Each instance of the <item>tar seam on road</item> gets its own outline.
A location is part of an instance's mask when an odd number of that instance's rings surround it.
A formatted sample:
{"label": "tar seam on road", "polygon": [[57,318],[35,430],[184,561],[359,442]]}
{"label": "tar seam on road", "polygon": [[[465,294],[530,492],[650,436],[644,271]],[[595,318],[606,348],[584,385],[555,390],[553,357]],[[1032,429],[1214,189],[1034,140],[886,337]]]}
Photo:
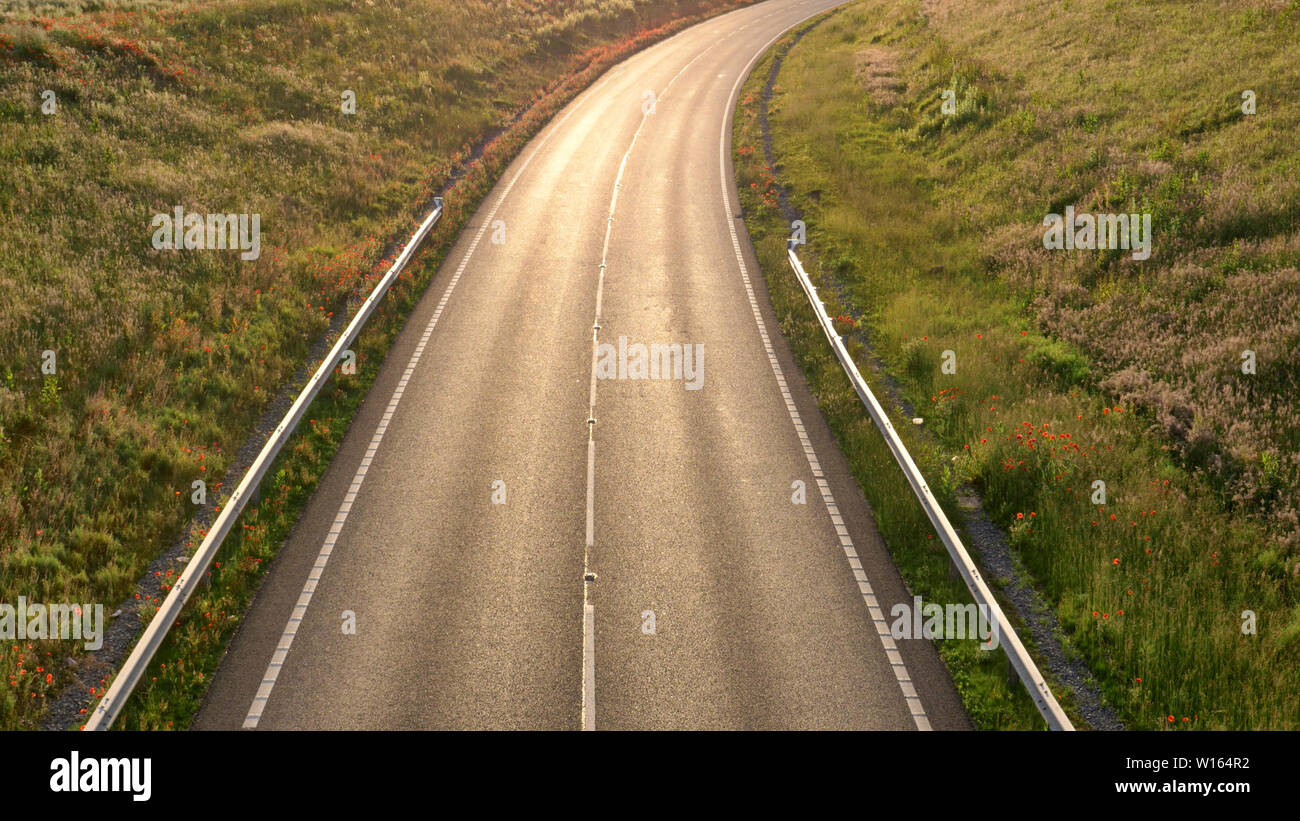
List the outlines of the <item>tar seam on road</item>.
{"label": "tar seam on road", "polygon": [[329,558],[391,419],[437,323],[460,278],[492,219],[515,184],[558,127],[576,111],[580,101],[588,98],[609,80],[607,75],[606,79],[575,100],[568,112],[546,133],[509,182],[481,224],[449,283],[421,337],[394,392],[327,535],[315,563],[279,641],[242,726],[246,729],[256,729]]}
{"label": "tar seam on road", "polygon": [[[846,527],[790,392],[766,329],[741,250],[734,218],[727,218],[727,222],[735,256],[757,327],[781,393],[843,550],[916,726],[920,730],[930,730],[931,726],[860,560],[853,542]],[[727,163],[726,147],[729,118],[724,117],[719,143],[720,176],[723,204],[729,217],[732,213],[726,175]],[[725,110],[731,112],[740,87],[758,58],[786,32],[782,32],[767,43],[740,73],[733,87]]]}
{"label": "tar seam on road", "polygon": [[675,82],[688,68],[717,45],[733,35],[729,35],[712,43],[684,65],[653,100],[651,108],[643,111],[643,116],[620,162],[611,195],[598,275],[595,306],[595,317],[592,329],[592,363],[589,390],[589,399],[586,502],[586,534],[583,563],[583,620],[582,685],[580,718],[582,731],[595,731],[596,725],[595,681],[594,605],[591,600],[590,587],[595,578],[590,571],[591,552],[594,545],[595,415],[599,335],[603,300],[603,285],[608,264],[607,259],[619,190],[627,162],[647,120]]}

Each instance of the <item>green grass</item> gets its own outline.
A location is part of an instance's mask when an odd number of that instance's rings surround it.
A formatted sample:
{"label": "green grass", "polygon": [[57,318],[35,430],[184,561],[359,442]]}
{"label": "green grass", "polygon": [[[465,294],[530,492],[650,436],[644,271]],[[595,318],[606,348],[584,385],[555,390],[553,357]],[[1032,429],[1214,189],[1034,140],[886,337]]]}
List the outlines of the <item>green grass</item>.
{"label": "green grass", "polygon": [[[782,67],[771,108],[777,173],[808,225],[807,266],[836,313],[861,315],[866,337],[932,435],[907,442],[945,502],[958,480],[972,482],[1060,619],[1068,647],[1080,653],[1129,728],[1297,728],[1300,714],[1296,514],[1300,488],[1296,365],[1297,235],[1300,103],[1289,94],[1300,74],[1290,54],[1300,23],[1295,5],[1217,2],[1212,12],[1173,2],[1130,7],[1101,1],[970,4],[864,0],[834,13],[793,48]],[[782,253],[788,227],[761,195],[766,182],[753,116],[765,70],[759,65],[737,118],[737,163],[749,223],[777,310],[905,575],[916,591],[940,590],[943,560],[927,535],[864,413],[815,328]],[[1154,253],[1143,263],[1116,252],[1046,251],[1041,219],[1069,204],[1081,211],[1149,211],[1155,224]],[[984,708],[958,666],[953,674],[980,726],[1018,726],[1014,711]],[[1240,352],[1249,347],[1266,363],[1255,378],[1240,373]],[[1240,90],[1254,89],[1261,103],[1253,118],[1240,114]],[[1258,614],[1258,635],[1242,635],[1244,610]],[[942,93],[957,90],[957,113],[942,113]],[[940,372],[942,351],[956,353],[956,374]],[[1096,480],[1106,482],[1107,504],[1090,502]]]}
{"label": "green grass", "polygon": [[[386,268],[385,246],[408,237],[433,195],[450,185],[445,218],[428,243],[440,255],[508,161],[551,114],[614,61],[694,17],[733,8],[733,0],[402,1],[242,0],[224,3],[169,4],[165,10],[136,13],[150,4],[118,4],[107,13],[37,18],[11,3],[0,11],[0,229],[0,531],[0,601],[98,601],[109,611],[129,596],[149,561],[184,532],[195,511],[189,500],[192,480],[209,482],[209,506],[217,504],[232,457],[275,392],[297,369],[336,313],[348,310]],[[147,685],[124,719],[131,726],[183,726],[245,604],[262,568],[322,470],[377,363],[435,266],[412,265],[358,345],[359,375],[341,379],[310,412],[325,429],[304,433],[276,467],[285,481],[267,484],[264,505],[245,516],[210,590],[197,595],[182,622],[197,623],[197,614],[226,612],[200,642],[186,632],[162,653],[176,665]],[[151,217],[180,205],[188,211],[261,214],[261,259],[242,263],[234,252],[167,253],[150,248]],[[66,666],[49,661],[76,651],[50,642],[0,652],[0,729],[34,727],[48,698],[70,679]],[[57,113],[42,114],[42,91],[55,91]],[[40,371],[45,350],[56,351],[57,373]],[[340,110],[344,90],[356,92],[356,114]]]}

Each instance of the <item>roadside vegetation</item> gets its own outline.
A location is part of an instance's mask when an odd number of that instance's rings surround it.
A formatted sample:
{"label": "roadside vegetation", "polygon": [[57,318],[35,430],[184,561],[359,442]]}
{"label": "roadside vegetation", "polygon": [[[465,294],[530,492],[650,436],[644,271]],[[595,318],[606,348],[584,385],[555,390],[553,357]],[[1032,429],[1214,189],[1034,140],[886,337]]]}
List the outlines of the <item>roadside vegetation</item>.
{"label": "roadside vegetation", "polygon": [[[926,421],[920,434],[901,413],[895,421],[955,520],[959,487],[969,482],[1056,613],[1066,647],[1088,663],[1107,702],[1130,729],[1295,729],[1300,726],[1300,276],[1300,105],[1294,45],[1300,32],[1300,4],[1279,2],[1158,3],[1133,6],[1103,0],[969,3],[861,0],[828,15],[785,55],[768,108],[775,162],[766,164],[758,120],[771,57],[760,62],[742,93],[733,146],[745,213],[778,314],[910,585],[928,600],[967,600],[946,581],[944,555],[820,333],[784,258],[790,228],[777,207],[783,194],[808,225],[808,245],[799,252],[834,314],[850,317],[855,355],[879,396],[894,393]],[[1151,213],[1154,231],[1151,258],[1137,261],[1127,250],[1046,250],[1043,220],[1070,205],[1079,213]],[[977,725],[1025,726],[1024,714],[994,681],[988,659],[963,659],[960,643],[938,641]],[[1255,373],[1242,372],[1246,350],[1253,353]],[[954,354],[955,373],[942,370],[946,350]]]}
{"label": "roadside vegetation", "polygon": [[[150,562],[179,538],[198,544],[191,483],[206,481],[209,517],[235,482],[226,472],[271,398],[304,366],[313,343],[371,288],[438,192],[447,197],[445,217],[358,342],[358,374],[338,377],[308,413],[314,419],[288,447],[225,552],[118,724],[131,729],[185,727],[257,582],[333,452],[393,336],[431,278],[440,257],[510,159],[547,118],[615,61],[693,20],[742,5],[734,0],[383,0],[236,0],[232,2],[32,2],[0,2],[0,339],[0,602],[102,602],[107,613],[141,595],[136,585]],[[74,679],[81,643],[11,642],[0,648],[0,729],[37,727],[46,703]],[[187,212],[260,214],[261,257],[244,262],[236,251],[169,252],[152,248],[152,218],[180,206]],[[146,592],[139,605],[146,620],[157,597]],[[110,680],[89,681],[88,702]],[[344,112],[345,92],[355,94],[355,113]],[[168,588],[161,570],[157,596]]]}

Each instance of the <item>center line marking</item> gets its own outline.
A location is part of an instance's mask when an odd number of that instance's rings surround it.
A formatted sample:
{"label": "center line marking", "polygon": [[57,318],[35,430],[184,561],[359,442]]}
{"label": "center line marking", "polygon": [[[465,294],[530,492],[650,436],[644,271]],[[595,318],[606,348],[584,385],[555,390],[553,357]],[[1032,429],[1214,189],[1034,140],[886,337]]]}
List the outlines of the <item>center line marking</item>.
{"label": "center line marking", "polygon": [[[583,613],[582,680],[580,720],[582,731],[594,731],[596,727],[595,683],[594,604],[591,597],[591,587],[594,577],[591,571],[591,555],[594,544],[595,423],[595,415],[599,332],[602,322],[603,286],[608,266],[608,254],[618,197],[627,163],[644,126],[651,115],[651,111],[643,111],[643,115],[619,164],[610,200],[599,268],[595,307],[595,317],[592,327],[592,362],[589,391],[587,482],[586,487],[586,535],[583,559]],[[722,41],[716,40],[683,66],[670,80],[661,93],[655,96],[656,103],[662,101],[678,78],[698,60]]]}

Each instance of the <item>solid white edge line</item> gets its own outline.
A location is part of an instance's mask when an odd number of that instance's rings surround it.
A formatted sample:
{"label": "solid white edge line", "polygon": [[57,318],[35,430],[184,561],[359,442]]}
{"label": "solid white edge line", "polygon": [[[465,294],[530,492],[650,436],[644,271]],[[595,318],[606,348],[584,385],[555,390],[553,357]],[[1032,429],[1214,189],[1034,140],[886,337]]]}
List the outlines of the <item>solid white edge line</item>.
{"label": "solid white edge line", "polygon": [[[734,118],[735,102],[739,89],[748,76],[754,64],[771,46],[791,29],[808,19],[804,17],[776,35],[759,50],[740,73],[728,97],[719,138],[720,181],[725,214],[735,256],[754,318],[772,369],[794,426],[832,522],[839,518],[839,510],[828,483],[823,477],[819,461],[788,388],[765,325],[742,252],[731,206],[727,175],[730,154],[727,149],[730,126]],[[918,730],[931,730],[931,725],[890,632],[889,627],[860,561],[853,542],[846,529],[836,524],[839,541],[899,686],[910,714]],[[836,6],[830,6],[810,16],[830,10]]]}

